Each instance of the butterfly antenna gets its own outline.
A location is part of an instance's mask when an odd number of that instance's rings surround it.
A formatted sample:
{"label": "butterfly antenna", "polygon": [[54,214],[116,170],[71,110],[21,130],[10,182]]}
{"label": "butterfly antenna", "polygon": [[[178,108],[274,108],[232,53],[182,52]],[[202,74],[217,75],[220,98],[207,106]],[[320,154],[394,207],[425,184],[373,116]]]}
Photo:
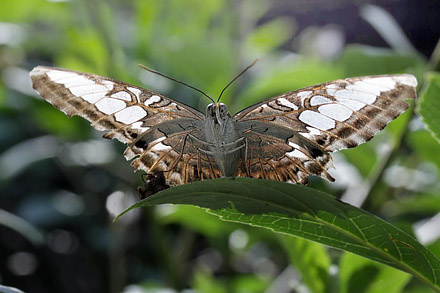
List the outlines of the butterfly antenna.
{"label": "butterfly antenna", "polygon": [[254,60],[253,63],[248,66],[243,70],[235,77],[224,87],[219,96],[217,100],[217,104],[218,103],[221,97],[227,88],[236,80],[241,76],[248,70],[256,64],[256,63],[259,59],[258,58]]}
{"label": "butterfly antenna", "polygon": [[212,101],[214,103],[215,103],[214,99],[211,98],[211,97],[201,90],[184,82],[171,77],[164,74],[160,72],[149,68],[141,64],[138,64],[138,66],[150,72],[161,76],[173,81],[184,85],[202,94]]}

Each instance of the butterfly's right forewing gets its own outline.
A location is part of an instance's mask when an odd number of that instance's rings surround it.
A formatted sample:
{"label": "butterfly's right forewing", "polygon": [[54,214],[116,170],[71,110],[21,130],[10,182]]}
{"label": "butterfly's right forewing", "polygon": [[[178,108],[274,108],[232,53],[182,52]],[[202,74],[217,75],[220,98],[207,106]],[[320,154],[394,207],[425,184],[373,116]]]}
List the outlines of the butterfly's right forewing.
{"label": "butterfly's right forewing", "polygon": [[[249,153],[247,161],[254,168],[249,168],[251,175],[270,179],[285,178],[290,174],[281,170],[288,168],[292,173],[291,180],[296,182],[305,183],[309,173],[333,180],[326,171],[331,165],[331,158],[329,153],[343,149],[354,147],[369,140],[395,118],[408,108],[407,99],[415,99],[416,95],[415,88],[418,82],[413,75],[396,75],[370,76],[338,80],[317,85],[286,93],[250,107],[236,114],[234,118],[242,129],[248,129],[243,134],[248,137]],[[290,129],[291,136],[280,140],[276,138],[277,129]],[[271,129],[274,134],[267,138],[263,136]],[[258,122],[261,127],[248,127]],[[280,155],[278,150],[285,149],[284,154]],[[262,129],[259,134],[257,129]]]}

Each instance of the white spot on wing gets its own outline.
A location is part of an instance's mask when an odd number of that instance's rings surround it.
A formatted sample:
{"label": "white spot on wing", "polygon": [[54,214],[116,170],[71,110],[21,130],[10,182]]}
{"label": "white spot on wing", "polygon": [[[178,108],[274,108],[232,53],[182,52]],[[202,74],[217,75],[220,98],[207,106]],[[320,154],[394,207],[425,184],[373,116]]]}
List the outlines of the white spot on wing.
{"label": "white spot on wing", "polygon": [[310,105],[313,106],[324,104],[327,104],[332,102],[333,101],[323,96],[319,95],[316,95],[312,97],[310,101]]}
{"label": "white spot on wing", "polygon": [[282,105],[285,106],[294,110],[298,110],[298,106],[297,106],[291,102],[289,101],[285,98],[280,98],[276,100]]}
{"label": "white spot on wing", "polygon": [[376,100],[376,95],[365,93],[344,89],[342,90],[337,90],[335,94],[335,98],[339,101],[346,99],[358,101],[367,104],[371,104],[375,102]]}
{"label": "white spot on wing", "polygon": [[163,137],[159,137],[159,138],[155,140],[150,143],[152,145],[159,143],[167,138],[164,136]]}
{"label": "white spot on wing", "polygon": [[311,93],[312,95],[312,91],[303,91],[298,93],[297,92],[297,96],[301,98],[302,99],[308,97]]}
{"label": "white spot on wing", "polygon": [[326,86],[326,91],[328,95],[334,96],[337,90],[341,88],[340,87],[338,84],[330,84]]}
{"label": "white spot on wing", "polygon": [[143,131],[146,131],[151,128],[149,127],[142,127],[143,122],[141,120],[140,122],[136,122],[131,125],[131,128]]}
{"label": "white spot on wing", "polygon": [[309,131],[305,133],[303,132],[300,133],[300,134],[307,138],[312,139],[317,135],[321,135],[322,133],[317,129],[313,127],[309,127],[309,126],[305,128]]}
{"label": "white spot on wing", "polygon": [[309,139],[313,139],[315,137],[309,133],[300,132],[301,135]]}
{"label": "white spot on wing", "polygon": [[306,110],[299,115],[299,120],[311,126],[321,130],[327,130],[335,127],[335,121],[319,113],[313,111],[307,110]]}
{"label": "white spot on wing", "polygon": [[82,96],[87,94],[103,92],[107,92],[108,90],[106,86],[105,85],[95,84],[94,84],[92,85],[76,86],[72,88],[69,88],[70,92],[75,95],[78,96]]}
{"label": "white spot on wing", "polygon": [[122,99],[127,101],[131,101],[131,97],[130,94],[124,91],[121,91],[111,95],[111,97]]}
{"label": "white spot on wing", "polygon": [[320,135],[321,133],[318,129],[311,127],[306,127],[307,131],[308,130],[310,134],[315,135]]}
{"label": "white spot on wing", "polygon": [[403,75],[399,75],[394,77],[394,79],[398,82],[409,86],[416,87],[417,85],[417,80],[414,75],[405,74]]}
{"label": "white spot on wing", "polygon": [[293,148],[300,149],[300,146],[297,144],[290,141],[289,142],[289,146],[292,146]]}
{"label": "white spot on wing", "polygon": [[318,111],[323,114],[338,121],[344,121],[351,117],[351,116],[353,112],[349,109],[341,105],[335,104],[326,104],[328,105],[323,105],[318,108]]}
{"label": "white spot on wing", "polygon": [[56,82],[57,80],[70,77],[77,76],[78,76],[78,74],[71,72],[56,70],[51,70],[47,71],[47,74],[51,80]]}
{"label": "white spot on wing", "polygon": [[345,106],[350,109],[354,111],[357,111],[363,108],[366,104],[357,101],[346,99],[342,99],[344,100],[339,100],[338,103]]}
{"label": "white spot on wing", "polygon": [[384,90],[389,90],[394,88],[396,84],[395,80],[390,76],[385,76],[387,77],[379,77],[364,79],[363,82],[370,84],[379,86],[384,88]]}
{"label": "white spot on wing", "polygon": [[347,86],[346,89],[354,91],[356,91],[371,94],[378,96],[383,91],[389,90],[374,84],[369,84],[361,80]]}
{"label": "white spot on wing", "polygon": [[88,94],[81,96],[82,99],[90,103],[94,103],[93,104],[97,102],[101,99],[105,97],[106,93],[107,92],[100,92],[98,93],[94,93]]}
{"label": "white spot on wing", "polygon": [[160,101],[162,99],[159,96],[155,95],[152,96],[146,100],[145,100],[144,104],[147,106],[151,105],[152,104]]}
{"label": "white spot on wing", "polygon": [[127,87],[128,91],[129,90],[137,97],[138,101],[140,101],[139,96],[140,98],[141,90],[138,89],[133,87]]}
{"label": "white spot on wing", "polygon": [[152,151],[167,151],[173,148],[171,148],[171,147],[164,144],[160,142],[158,143],[151,148]]}
{"label": "white spot on wing", "polygon": [[130,124],[146,116],[147,116],[147,112],[139,106],[131,106],[115,114],[115,118],[116,120],[126,124]]}
{"label": "white spot on wing", "polygon": [[95,104],[95,105],[99,111],[103,112],[105,114],[112,114],[121,110],[125,108],[126,106],[125,102],[122,101],[117,99],[109,98],[104,98]]}
{"label": "white spot on wing", "polygon": [[106,80],[104,80],[103,82],[102,80],[102,83],[106,88],[109,92],[110,91],[113,89],[114,83],[110,81]]}
{"label": "white spot on wing", "polygon": [[286,154],[287,156],[295,158],[306,159],[308,158],[305,154],[300,151],[296,149],[292,150],[294,151],[288,152]]}
{"label": "white spot on wing", "polygon": [[296,96],[300,97],[301,101],[301,105],[304,106],[304,101],[309,95],[313,93],[312,91],[303,91],[296,94],[298,95]]}
{"label": "white spot on wing", "polygon": [[66,78],[60,79],[59,79],[55,82],[63,84],[68,88],[74,87],[76,86],[91,85],[95,84],[95,82],[80,75],[77,75]]}

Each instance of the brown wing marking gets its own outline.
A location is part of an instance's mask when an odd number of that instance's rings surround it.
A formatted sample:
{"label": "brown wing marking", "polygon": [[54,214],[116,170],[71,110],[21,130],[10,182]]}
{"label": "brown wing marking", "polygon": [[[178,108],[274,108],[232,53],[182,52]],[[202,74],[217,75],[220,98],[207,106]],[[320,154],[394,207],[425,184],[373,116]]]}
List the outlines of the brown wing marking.
{"label": "brown wing marking", "polygon": [[[326,170],[331,166],[331,156],[327,153],[318,145],[301,137],[292,136],[285,140],[255,131],[247,131],[246,135],[248,143],[248,155],[247,162],[243,160],[241,163],[238,176],[246,176],[249,172],[251,177],[283,181],[290,181],[305,184],[310,174],[320,176],[332,182],[333,179]],[[282,129],[278,128],[276,132],[282,135]]]}
{"label": "brown wing marking", "polygon": [[[396,75],[374,76],[344,79],[304,88],[281,95],[250,107],[234,115],[237,122],[252,121],[262,121],[286,127],[298,132],[321,145],[327,151],[335,151],[356,146],[369,140],[389,123],[407,109],[409,105],[404,100],[409,99],[416,99],[415,89],[417,82],[413,75]],[[334,126],[328,123],[328,127],[320,128],[315,125],[313,119],[307,119],[301,114],[307,111],[317,112],[315,116],[333,120]],[[324,111],[326,107],[332,107],[338,111]]]}

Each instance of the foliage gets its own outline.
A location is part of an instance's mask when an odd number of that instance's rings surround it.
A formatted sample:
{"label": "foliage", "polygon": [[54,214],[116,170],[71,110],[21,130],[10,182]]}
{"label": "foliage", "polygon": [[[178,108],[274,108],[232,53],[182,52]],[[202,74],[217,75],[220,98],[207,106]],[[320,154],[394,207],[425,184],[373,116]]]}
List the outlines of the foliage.
{"label": "foliage", "polygon": [[419,104],[418,110],[423,120],[434,137],[438,140],[440,140],[440,118],[438,115],[438,109],[440,109],[440,101],[438,98],[440,95],[440,74],[434,73],[427,76],[427,85],[421,97]]}
{"label": "foliage", "polygon": [[425,248],[409,235],[384,221],[355,207],[339,201],[331,196],[315,190],[298,185],[248,178],[224,178],[204,181],[171,188],[138,202],[125,211],[120,216],[135,208],[167,203],[178,204],[190,204],[209,209],[208,212],[217,215],[223,220],[242,223],[254,226],[267,228],[277,232],[300,237],[311,240],[363,256],[368,258],[408,272],[427,282],[434,288],[439,288],[439,275],[440,261]]}

